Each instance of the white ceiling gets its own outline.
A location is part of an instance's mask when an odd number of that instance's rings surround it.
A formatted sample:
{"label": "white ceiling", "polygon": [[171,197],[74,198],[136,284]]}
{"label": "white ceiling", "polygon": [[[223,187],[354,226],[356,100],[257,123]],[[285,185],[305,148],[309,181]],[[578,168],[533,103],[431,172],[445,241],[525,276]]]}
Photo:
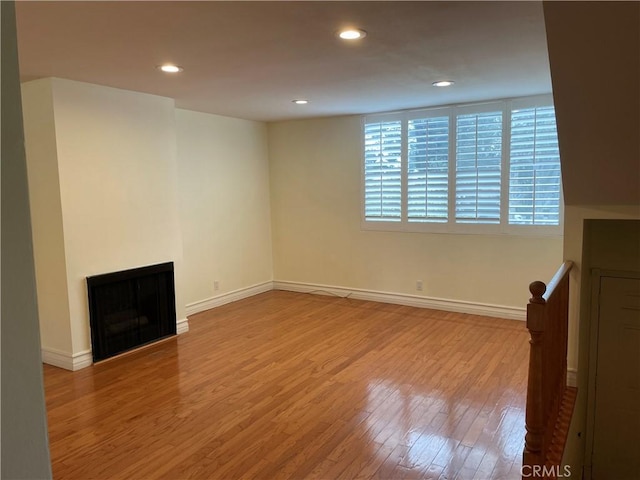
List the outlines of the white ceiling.
{"label": "white ceiling", "polygon": [[[23,80],[54,76],[175,98],[177,107],[241,118],[268,121],[333,115],[365,113],[486,100],[551,92],[551,83],[541,2],[501,2],[299,1],[103,2],[19,1],[16,5],[20,67]],[[335,32],[343,26],[356,26],[369,32],[366,38],[351,45],[336,38]],[[154,66],[171,61],[184,67],[184,73],[172,76],[157,71]],[[432,82],[443,79],[455,79],[455,85],[446,89],[431,87]],[[308,97],[310,105],[296,106],[290,101]]]}

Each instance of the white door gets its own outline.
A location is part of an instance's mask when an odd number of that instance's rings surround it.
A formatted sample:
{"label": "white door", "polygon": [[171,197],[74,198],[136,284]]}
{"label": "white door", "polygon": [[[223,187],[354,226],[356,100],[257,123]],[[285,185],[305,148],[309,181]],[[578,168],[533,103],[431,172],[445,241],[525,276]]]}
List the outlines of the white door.
{"label": "white door", "polygon": [[594,430],[592,458],[592,480],[640,480],[640,278],[623,278],[602,276],[600,280],[600,288],[598,326]]}

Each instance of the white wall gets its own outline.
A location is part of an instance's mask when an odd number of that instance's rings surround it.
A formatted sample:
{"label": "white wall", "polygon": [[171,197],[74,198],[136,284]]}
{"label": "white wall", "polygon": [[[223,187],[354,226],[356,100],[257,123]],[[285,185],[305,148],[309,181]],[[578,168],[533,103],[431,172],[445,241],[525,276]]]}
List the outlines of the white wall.
{"label": "white wall", "polygon": [[[354,116],[274,123],[269,125],[269,155],[271,167],[271,193],[274,247],[274,276],[276,280],[321,284],[464,301],[513,307],[525,307],[529,297],[528,284],[535,279],[548,281],[562,261],[562,237],[526,237],[483,235],[460,235],[365,231],[361,230],[361,120]],[[424,290],[418,293],[415,288],[415,280],[424,280]]]}
{"label": "white wall", "polygon": [[[49,83],[53,102],[53,117],[47,120],[54,123],[66,269],[71,347],[59,353],[76,356],[89,352],[90,340],[86,280],[88,276],[169,261],[175,261],[177,318],[185,318],[184,300],[182,294],[182,249],[176,183],[177,174],[174,103],[171,99],[60,79],[40,80]],[[38,220],[51,213],[57,215],[56,205],[34,202],[34,233]],[[26,126],[41,121],[34,112],[24,118]],[[43,350],[60,348],[43,337]],[[43,239],[36,241],[36,262],[42,259],[37,250]],[[30,170],[39,167],[28,158]],[[24,94],[29,95],[30,87],[27,83]],[[61,268],[51,262],[46,267]],[[34,187],[33,197],[37,199],[38,193]]]}
{"label": "white wall", "polygon": [[[269,190],[269,168],[267,152],[267,132],[265,123],[237,119],[177,109],[175,113],[178,151],[178,179],[182,230],[184,249],[184,298],[188,305],[220,295],[272,280],[271,221]],[[214,281],[219,281],[219,290],[214,291]]]}

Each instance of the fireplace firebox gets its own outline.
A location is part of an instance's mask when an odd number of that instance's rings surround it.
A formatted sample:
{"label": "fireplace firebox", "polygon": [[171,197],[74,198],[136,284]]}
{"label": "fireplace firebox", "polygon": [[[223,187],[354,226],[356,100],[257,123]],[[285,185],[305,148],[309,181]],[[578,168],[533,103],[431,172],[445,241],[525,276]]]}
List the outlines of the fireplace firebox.
{"label": "fireplace firebox", "polygon": [[93,360],[98,361],[158,340],[176,334],[176,316],[174,274],[173,261],[161,264],[87,277],[92,348]]}

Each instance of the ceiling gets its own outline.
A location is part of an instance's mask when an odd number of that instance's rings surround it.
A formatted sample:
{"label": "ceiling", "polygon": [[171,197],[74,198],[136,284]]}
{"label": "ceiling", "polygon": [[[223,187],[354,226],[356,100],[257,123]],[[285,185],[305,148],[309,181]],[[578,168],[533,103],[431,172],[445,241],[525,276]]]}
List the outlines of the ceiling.
{"label": "ceiling", "polygon": [[[317,1],[180,1],[104,2],[20,1],[16,4],[20,69],[23,81],[53,76],[174,98],[179,108],[255,120],[268,121],[348,114],[357,114],[478,101],[551,92],[551,87],[542,2]],[[366,38],[349,44],[337,38],[335,32],[346,25],[366,29]],[[169,62],[184,66],[184,72],[174,75],[160,73],[155,66]],[[454,79],[454,87],[433,88],[432,81]],[[301,107],[291,101],[303,97],[311,102]]]}

